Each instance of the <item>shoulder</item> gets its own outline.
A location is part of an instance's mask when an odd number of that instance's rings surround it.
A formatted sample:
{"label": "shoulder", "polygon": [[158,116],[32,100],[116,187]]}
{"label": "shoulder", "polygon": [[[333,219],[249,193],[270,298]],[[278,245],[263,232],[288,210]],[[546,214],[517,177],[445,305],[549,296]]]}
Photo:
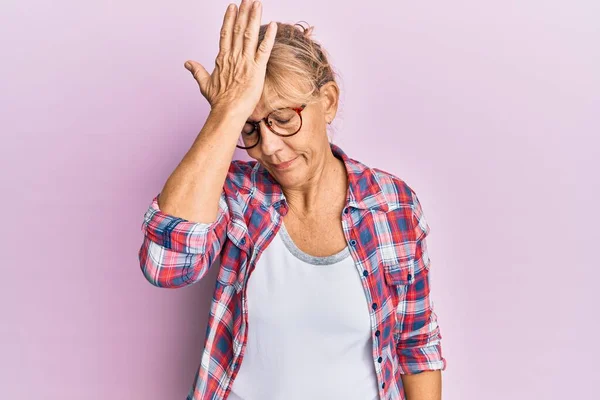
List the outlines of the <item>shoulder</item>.
{"label": "shoulder", "polygon": [[425,236],[429,233],[430,229],[426,219],[420,202],[415,190],[402,179],[390,173],[377,168],[373,168],[377,175],[382,187],[391,210],[400,209],[410,209],[413,229],[417,230],[417,236],[420,238]]}
{"label": "shoulder", "polygon": [[398,214],[402,220],[406,222],[406,226],[410,227],[411,233],[415,235],[414,239],[418,241],[428,235],[430,228],[425,217],[420,201],[414,189],[402,179],[395,175],[377,168],[373,168],[388,203],[390,218],[398,218]]}
{"label": "shoulder", "polygon": [[388,171],[374,167],[370,167],[356,160],[352,160],[361,176],[360,180],[365,181],[370,181],[379,193],[385,200],[390,211],[399,208],[404,208],[408,206],[412,206],[416,198],[416,194],[412,187],[402,178]]}
{"label": "shoulder", "polygon": [[412,205],[416,196],[416,194],[412,187],[402,178],[387,171],[377,168],[371,168],[389,204],[390,208],[394,208],[405,205]]}

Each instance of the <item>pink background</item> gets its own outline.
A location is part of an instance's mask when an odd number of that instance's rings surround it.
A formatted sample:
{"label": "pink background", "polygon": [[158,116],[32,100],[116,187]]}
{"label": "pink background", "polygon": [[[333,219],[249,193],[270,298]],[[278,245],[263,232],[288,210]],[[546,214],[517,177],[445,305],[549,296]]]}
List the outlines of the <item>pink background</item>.
{"label": "pink background", "polygon": [[[335,123],[334,140],[352,157],[400,176],[417,191],[431,227],[432,293],[443,334],[443,349],[449,365],[444,375],[444,400],[595,398],[598,364],[598,279],[599,210],[600,8],[599,1],[489,1],[417,2],[282,1],[266,0],[263,21],[309,21],[342,77],[342,107]],[[206,280],[181,290],[157,289],[144,280],[137,261],[143,213],[192,143],[209,110],[183,62],[192,57],[212,70],[225,1],[5,1],[0,6],[0,180],[2,191],[2,299],[0,397],[7,399],[144,399],[185,399],[199,363],[215,269]]]}

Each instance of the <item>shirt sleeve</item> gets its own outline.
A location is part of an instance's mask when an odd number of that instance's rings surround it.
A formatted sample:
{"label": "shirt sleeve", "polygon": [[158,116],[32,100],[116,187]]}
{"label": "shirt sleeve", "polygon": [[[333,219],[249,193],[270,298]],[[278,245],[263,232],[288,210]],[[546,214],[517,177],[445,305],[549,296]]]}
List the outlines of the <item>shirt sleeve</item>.
{"label": "shirt sleeve", "polygon": [[218,216],[213,223],[197,223],[163,213],[160,209],[158,203],[159,194],[154,198],[145,214],[141,229],[144,234],[144,239],[138,254],[141,269],[146,279],[156,287],[177,288],[195,283],[204,276],[219,254],[226,239],[226,226],[230,217],[224,191],[219,200]]}
{"label": "shirt sleeve", "polygon": [[402,330],[399,334],[399,339],[397,347],[400,371],[404,374],[413,374],[428,370],[446,370],[446,359],[442,356],[441,341],[441,335],[430,294],[430,261],[427,250],[426,237],[430,230],[416,195],[413,191],[412,213],[413,229],[415,230],[416,246],[414,265],[414,282],[408,285],[407,284],[405,302],[398,305],[398,318],[402,320]]}

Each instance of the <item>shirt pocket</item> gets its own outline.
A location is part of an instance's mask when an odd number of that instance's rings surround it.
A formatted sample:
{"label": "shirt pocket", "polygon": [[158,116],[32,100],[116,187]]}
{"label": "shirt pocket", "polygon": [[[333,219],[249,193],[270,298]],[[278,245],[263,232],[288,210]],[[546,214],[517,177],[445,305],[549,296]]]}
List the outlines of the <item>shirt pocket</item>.
{"label": "shirt pocket", "polygon": [[408,285],[414,283],[414,272],[415,268],[414,261],[415,259],[414,252],[408,252],[403,254],[397,253],[391,257],[383,258],[382,261],[383,270],[386,283],[391,286],[404,285]]}

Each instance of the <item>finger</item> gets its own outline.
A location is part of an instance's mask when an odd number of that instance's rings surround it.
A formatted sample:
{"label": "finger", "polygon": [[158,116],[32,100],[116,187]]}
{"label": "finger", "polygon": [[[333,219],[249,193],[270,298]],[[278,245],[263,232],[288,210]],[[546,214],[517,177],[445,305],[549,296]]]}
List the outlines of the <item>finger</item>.
{"label": "finger", "polygon": [[231,51],[232,41],[232,32],[236,17],[237,13],[237,8],[236,4],[231,3],[227,8],[225,13],[223,22],[220,33],[219,54],[222,55],[226,54]]}
{"label": "finger", "polygon": [[260,1],[255,1],[252,6],[249,19],[244,38],[243,53],[249,59],[254,59],[258,42],[258,36],[260,27],[260,23],[262,16],[262,5]]}
{"label": "finger", "polygon": [[253,0],[242,0],[239,9],[233,30],[233,42],[232,53],[236,55],[240,54],[243,48],[244,33],[246,29],[249,11]]}
{"label": "finger", "polygon": [[206,70],[201,64],[194,61],[188,60],[183,66],[190,71],[202,90],[204,90],[207,83],[210,78],[210,74]]}
{"label": "finger", "polygon": [[257,53],[255,57],[255,62],[261,65],[266,65],[270,56],[271,51],[273,47],[278,26],[275,22],[271,22],[268,26],[265,35],[258,48]]}

